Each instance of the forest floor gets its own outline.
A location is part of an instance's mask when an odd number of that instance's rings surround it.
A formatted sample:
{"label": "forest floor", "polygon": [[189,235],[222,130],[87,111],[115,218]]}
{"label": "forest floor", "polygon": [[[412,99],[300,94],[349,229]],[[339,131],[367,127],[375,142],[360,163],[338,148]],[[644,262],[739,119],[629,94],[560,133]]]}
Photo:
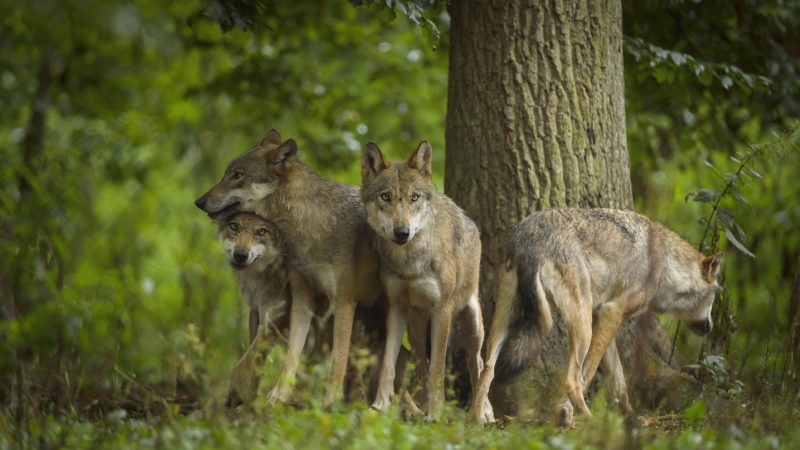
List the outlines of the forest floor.
{"label": "forest floor", "polygon": [[136,448],[145,447],[168,448],[225,448],[304,449],[341,448],[366,449],[389,448],[407,449],[418,448],[490,448],[597,449],[615,448],[638,449],[706,449],[727,448],[750,449],[800,448],[800,428],[795,426],[800,417],[796,410],[780,419],[733,417],[705,411],[702,399],[680,414],[642,414],[635,426],[628,425],[622,416],[604,406],[602,400],[591,404],[593,416],[579,418],[575,427],[564,429],[545,424],[507,417],[490,426],[483,427],[466,424],[464,410],[448,404],[441,421],[434,423],[403,419],[401,411],[395,408],[384,414],[371,410],[362,402],[326,409],[315,403],[301,409],[283,405],[258,413],[228,413],[212,415],[200,410],[185,412],[176,404],[166,405],[156,415],[143,410],[116,409],[92,420],[69,415],[57,417],[46,415],[17,424],[3,411],[0,415],[0,448]]}

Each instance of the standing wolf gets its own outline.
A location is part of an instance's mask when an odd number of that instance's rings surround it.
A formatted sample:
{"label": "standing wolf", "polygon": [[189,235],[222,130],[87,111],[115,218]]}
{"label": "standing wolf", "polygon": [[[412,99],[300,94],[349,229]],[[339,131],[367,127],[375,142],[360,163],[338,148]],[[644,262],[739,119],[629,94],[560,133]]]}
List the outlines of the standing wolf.
{"label": "standing wolf", "polygon": [[239,213],[224,219],[217,220],[218,235],[224,246],[227,259],[233,269],[241,290],[247,301],[250,309],[249,324],[250,346],[232,371],[228,401],[229,405],[251,401],[256,393],[258,380],[255,376],[255,368],[271,337],[277,336],[281,330],[288,326],[289,300],[289,292],[287,272],[282,253],[282,244],[274,226],[257,215],[250,213]]}
{"label": "standing wolf", "polygon": [[[614,339],[622,321],[646,310],[670,314],[687,323],[696,334],[705,335],[712,329],[711,311],[722,254],[705,257],[679,236],[665,227],[633,212],[607,209],[565,209],[542,210],[529,216],[514,228],[507,250],[507,259],[498,274],[495,295],[496,307],[487,347],[487,359],[468,416],[469,420],[484,423],[488,393],[500,351],[508,338],[511,344],[506,350],[509,355],[503,359],[518,367],[525,364],[552,327],[551,308],[555,308],[564,320],[570,345],[564,384],[567,399],[560,411],[561,423],[571,423],[573,407],[578,413],[589,413],[584,398],[584,390],[590,383],[602,358],[616,383],[620,400],[628,406],[622,369]],[[514,339],[519,334],[531,335],[531,339]]]}
{"label": "standing wolf", "polygon": [[328,404],[342,396],[355,310],[357,301],[368,306],[381,294],[377,256],[365,237],[368,231],[363,204],[357,187],[340,184],[317,175],[296,158],[297,146],[293,139],[282,142],[278,132],[272,129],[257,146],[230,163],[221,181],[196,201],[196,205],[213,218],[239,211],[254,212],[275,224],[285,244],[289,279],[292,300],[288,352],[279,378],[268,398],[268,403],[287,402],[312,318],[315,293],[322,293],[331,304],[334,320],[331,370],[325,400]]}
{"label": "standing wolf", "polygon": [[377,396],[371,407],[383,411],[390,406],[395,372],[395,363],[407,323],[413,346],[422,346],[414,352],[425,354],[427,320],[431,318],[431,360],[427,379],[428,419],[436,419],[443,405],[445,360],[452,314],[456,313],[466,334],[469,374],[474,388],[483,365],[480,354],[483,338],[483,328],[478,292],[480,253],[481,244],[477,227],[451,199],[436,192],[431,179],[431,146],[424,140],[407,161],[389,163],[375,143],[367,143],[362,157],[363,199],[381,263],[380,276],[389,298],[389,310],[387,316],[387,337]]}

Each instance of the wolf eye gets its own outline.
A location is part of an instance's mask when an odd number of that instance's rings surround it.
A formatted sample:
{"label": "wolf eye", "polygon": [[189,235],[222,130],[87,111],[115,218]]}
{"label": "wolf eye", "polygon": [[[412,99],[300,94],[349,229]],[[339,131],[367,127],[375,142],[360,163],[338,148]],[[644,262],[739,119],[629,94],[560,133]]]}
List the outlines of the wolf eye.
{"label": "wolf eye", "polygon": [[265,228],[259,228],[256,233],[257,233],[258,236],[263,236],[267,234],[267,229]]}
{"label": "wolf eye", "polygon": [[242,178],[243,176],[244,175],[240,172],[234,172],[234,173],[231,178],[233,180],[238,180]]}
{"label": "wolf eye", "polygon": [[230,222],[228,226],[231,231],[237,231],[239,227],[239,224],[235,222]]}
{"label": "wolf eye", "polygon": [[416,194],[412,194],[411,199],[412,202],[416,202],[420,197],[419,195],[415,193]]}
{"label": "wolf eye", "polygon": [[391,199],[391,195],[390,197],[389,193],[382,193],[380,196],[380,198],[384,201],[389,202]]}

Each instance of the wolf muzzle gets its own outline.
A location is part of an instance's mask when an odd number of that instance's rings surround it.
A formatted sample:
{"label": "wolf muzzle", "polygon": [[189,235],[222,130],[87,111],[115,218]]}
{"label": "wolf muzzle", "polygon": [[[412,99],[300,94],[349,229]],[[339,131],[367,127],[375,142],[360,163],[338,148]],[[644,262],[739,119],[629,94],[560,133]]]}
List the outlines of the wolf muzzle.
{"label": "wolf muzzle", "polygon": [[405,227],[395,227],[393,231],[394,238],[394,242],[398,244],[404,244],[408,242],[410,236],[410,232],[409,228]]}
{"label": "wolf muzzle", "polygon": [[205,207],[207,202],[207,198],[206,195],[202,195],[204,196],[199,197],[194,203],[196,207],[206,212]]}
{"label": "wolf muzzle", "polygon": [[238,212],[240,203],[237,201],[228,205],[223,208],[216,210],[211,210],[208,200],[208,192],[194,202],[195,206],[208,214],[211,219],[216,219],[224,217],[231,215],[236,212]]}

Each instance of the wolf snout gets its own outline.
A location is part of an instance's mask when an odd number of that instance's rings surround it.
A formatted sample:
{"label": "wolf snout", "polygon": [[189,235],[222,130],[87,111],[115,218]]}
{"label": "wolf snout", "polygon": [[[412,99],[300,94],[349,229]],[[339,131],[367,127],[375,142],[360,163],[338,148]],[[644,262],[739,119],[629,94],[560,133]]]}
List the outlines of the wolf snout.
{"label": "wolf snout", "polygon": [[409,240],[410,232],[409,228],[405,227],[395,227],[393,231],[394,241],[399,244],[404,244]]}
{"label": "wolf snout", "polygon": [[241,250],[235,250],[233,254],[233,259],[235,263],[239,265],[243,265],[247,262],[249,255],[249,253],[245,251]]}
{"label": "wolf snout", "polygon": [[713,323],[710,317],[703,320],[687,323],[692,332],[697,335],[702,336],[706,335],[712,331],[713,327]]}
{"label": "wolf snout", "polygon": [[194,203],[198,208],[205,211],[205,207],[207,202],[207,198],[204,194],[203,196],[199,197]]}

